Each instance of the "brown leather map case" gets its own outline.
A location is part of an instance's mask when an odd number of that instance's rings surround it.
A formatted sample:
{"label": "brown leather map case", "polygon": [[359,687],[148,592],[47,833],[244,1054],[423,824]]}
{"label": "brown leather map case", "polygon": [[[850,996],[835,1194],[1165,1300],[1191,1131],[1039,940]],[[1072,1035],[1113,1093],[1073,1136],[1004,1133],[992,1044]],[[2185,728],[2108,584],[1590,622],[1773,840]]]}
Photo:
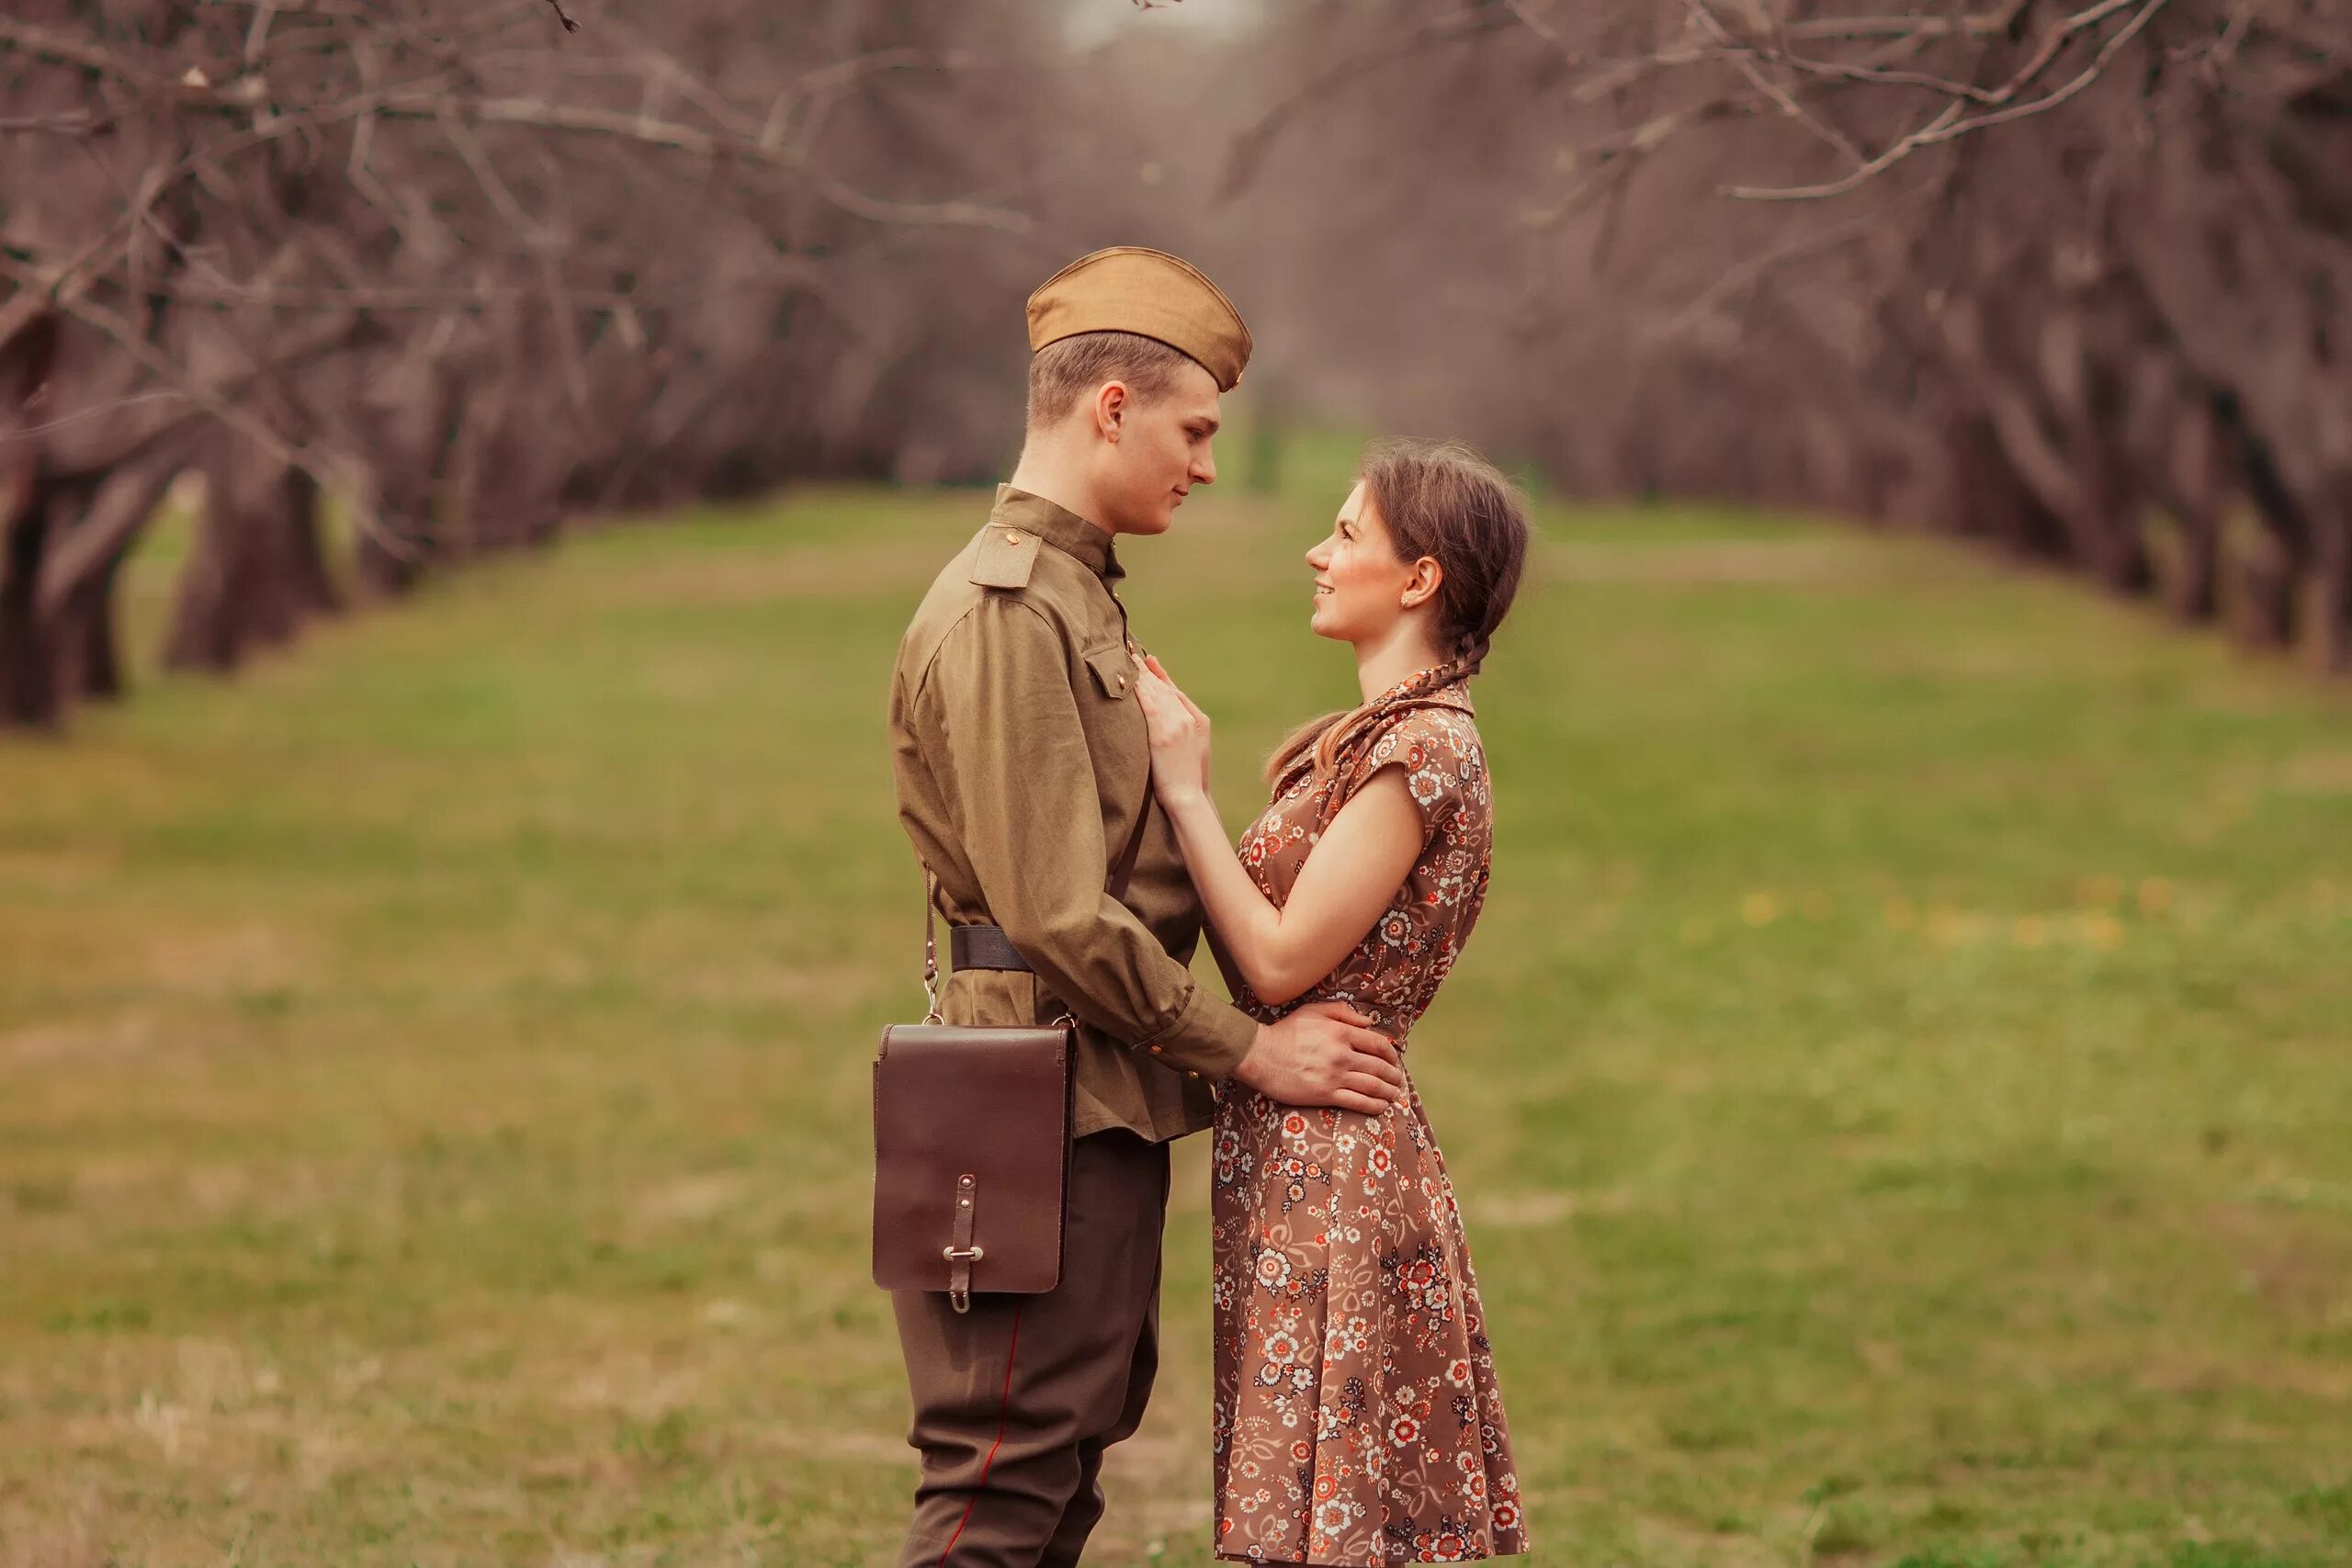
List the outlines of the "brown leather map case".
{"label": "brown leather map case", "polygon": [[1052,1290],[1060,1280],[1073,1085],[1074,1026],[961,1026],[922,1023],[887,1026],[874,1066],[876,1161],[873,1259],[875,1281],[885,1288],[949,1291],[961,1307],[971,1291],[1037,1292]]}

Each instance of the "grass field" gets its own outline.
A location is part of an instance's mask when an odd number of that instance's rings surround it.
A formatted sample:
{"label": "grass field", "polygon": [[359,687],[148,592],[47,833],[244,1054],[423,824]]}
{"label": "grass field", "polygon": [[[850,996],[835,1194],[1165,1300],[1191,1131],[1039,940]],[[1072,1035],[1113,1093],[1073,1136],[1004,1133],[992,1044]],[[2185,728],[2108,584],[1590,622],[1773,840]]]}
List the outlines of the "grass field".
{"label": "grass field", "polygon": [[[0,744],[0,1564],[887,1563],[914,1474],[888,1303],[866,1281],[867,1066],[877,1027],[920,1011],[920,877],[891,813],[881,717],[890,652],[922,583],[979,522],[985,495],[839,491],[573,540],[549,558],[496,564],[318,636],[231,683],[152,680],[122,711],[84,713],[69,742]],[[1498,867],[1483,925],[1414,1043],[1413,1062],[1462,1190],[1543,1564],[2326,1568],[2352,1562],[2352,697],[2062,586],[1916,541],[1702,513],[1547,511],[1534,580],[1476,690],[1498,790]],[[1199,496],[1169,538],[1122,547],[1137,632],[1218,719],[1220,799],[1236,831],[1256,807],[1255,761],[1293,718],[1352,698],[1347,651],[1307,635],[1306,548],[1341,486],[1311,464],[1283,500]],[[1144,1433],[1116,1452],[1102,1563],[1207,1562],[1205,1179],[1197,1138],[1179,1146],[1159,1391]],[[164,590],[166,541],[132,583],[143,636]]]}

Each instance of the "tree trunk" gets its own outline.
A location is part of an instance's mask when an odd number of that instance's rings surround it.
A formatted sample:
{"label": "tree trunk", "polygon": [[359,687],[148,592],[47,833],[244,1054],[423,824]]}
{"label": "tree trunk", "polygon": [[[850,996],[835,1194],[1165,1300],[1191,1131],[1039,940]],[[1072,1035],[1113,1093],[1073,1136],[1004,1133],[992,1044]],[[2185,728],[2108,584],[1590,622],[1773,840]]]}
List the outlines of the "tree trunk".
{"label": "tree trunk", "polygon": [[2219,518],[2209,504],[2185,503],[2172,509],[2179,528],[2179,549],[2165,581],[2165,605],[2177,619],[2191,624],[2211,620],[2216,612],[2220,536]]}
{"label": "tree trunk", "polygon": [[1954,435],[1951,469],[1955,488],[1960,533],[1992,539],[2019,558],[2037,561],[2062,560],[2067,554],[2065,535],[2055,518],[2016,470],[1997,434],[1981,417],[1962,420]]}
{"label": "tree trunk", "polygon": [[235,669],[255,647],[288,642],[309,617],[334,609],[338,599],[327,577],[317,535],[316,487],[306,477],[244,442],[222,436],[208,451],[206,506],[180,579],[164,660],[169,666],[226,671]]}
{"label": "tree trunk", "polygon": [[2229,482],[2222,456],[2223,436],[2211,399],[2191,395],[2160,415],[2155,433],[2146,444],[2145,462],[2159,495],[2178,527],[2177,546],[2163,583],[2165,606],[2180,621],[2197,623],[2212,619],[2219,609],[2219,577],[2224,510],[2229,501]]}
{"label": "tree trunk", "polygon": [[0,513],[0,726],[54,729],[63,716],[54,645],[46,637],[39,608],[38,586],[48,545],[57,489],[36,458],[24,464]]}
{"label": "tree trunk", "polygon": [[2127,460],[2104,438],[2093,435],[2086,439],[2096,448],[2087,456],[2083,489],[2091,507],[2077,534],[2087,558],[2083,561],[2101,585],[2111,592],[2134,597],[2145,595],[2152,580],[2145,538],[2142,492],[2132,479]]}
{"label": "tree trunk", "polygon": [[2293,492],[2267,446],[2234,399],[2223,399],[2218,405],[2235,442],[2254,508],[2251,515],[2257,528],[2254,547],[2233,550],[2226,570],[2236,589],[2229,627],[2240,642],[2266,649],[2290,646],[2294,630],[2296,585],[2308,550],[2310,529],[2301,501]]}
{"label": "tree trunk", "polygon": [[2323,673],[2336,673],[2352,667],[2352,513],[2340,504],[2314,521],[2312,561],[2304,587],[2299,641],[2309,662]]}
{"label": "tree trunk", "polygon": [[127,551],[117,553],[74,587],[45,628],[56,651],[58,685],[66,697],[112,701],[124,696],[126,688],[116,639],[113,593],[119,566]]}
{"label": "tree trunk", "polygon": [[288,567],[288,585],[298,611],[305,618],[339,614],[344,609],[344,598],[329,571],[322,537],[321,498],[317,483],[307,471],[288,466],[283,473],[276,510],[281,539],[280,547]]}
{"label": "tree trunk", "polygon": [[355,572],[369,594],[379,597],[395,597],[412,589],[421,575],[421,565],[415,558],[397,553],[374,533],[362,533],[356,543],[353,564]]}
{"label": "tree trunk", "polygon": [[62,502],[53,502],[51,540],[40,578],[36,614],[44,636],[58,649],[60,687],[68,701],[77,696],[119,697],[125,690],[124,671],[116,648],[114,596],[121,566],[186,462],[195,454],[202,426],[192,423],[158,434],[85,491],[85,500],[69,514]]}

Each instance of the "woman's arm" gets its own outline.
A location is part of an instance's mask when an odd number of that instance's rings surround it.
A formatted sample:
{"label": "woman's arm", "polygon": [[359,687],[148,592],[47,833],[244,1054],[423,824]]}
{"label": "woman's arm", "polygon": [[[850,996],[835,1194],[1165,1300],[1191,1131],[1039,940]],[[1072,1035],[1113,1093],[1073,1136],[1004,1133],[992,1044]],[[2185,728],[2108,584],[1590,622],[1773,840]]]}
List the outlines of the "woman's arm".
{"label": "woman's arm", "polygon": [[1423,846],[1424,822],[1408,792],[1402,767],[1385,764],[1350,797],[1313,847],[1283,906],[1278,909],[1261,892],[1236,854],[1206,784],[1209,726],[1206,718],[1149,660],[1138,684],[1152,734],[1154,787],[1175,826],[1186,863],[1215,932],[1254,994],[1273,1005],[1292,1000],[1326,976],[1360,942],[1385,913]]}

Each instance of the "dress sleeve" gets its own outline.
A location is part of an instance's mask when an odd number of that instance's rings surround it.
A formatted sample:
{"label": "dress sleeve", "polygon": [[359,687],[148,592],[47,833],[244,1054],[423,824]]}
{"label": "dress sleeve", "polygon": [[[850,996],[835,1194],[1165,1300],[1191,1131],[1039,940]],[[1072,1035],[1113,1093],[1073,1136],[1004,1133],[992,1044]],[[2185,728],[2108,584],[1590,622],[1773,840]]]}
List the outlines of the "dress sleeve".
{"label": "dress sleeve", "polygon": [[1408,791],[1421,817],[1424,845],[1443,829],[1458,810],[1483,770],[1483,759],[1468,722],[1452,709],[1424,707],[1409,709],[1384,728],[1357,755],[1345,778],[1341,799],[1352,795],[1385,767],[1396,766],[1404,772]]}

